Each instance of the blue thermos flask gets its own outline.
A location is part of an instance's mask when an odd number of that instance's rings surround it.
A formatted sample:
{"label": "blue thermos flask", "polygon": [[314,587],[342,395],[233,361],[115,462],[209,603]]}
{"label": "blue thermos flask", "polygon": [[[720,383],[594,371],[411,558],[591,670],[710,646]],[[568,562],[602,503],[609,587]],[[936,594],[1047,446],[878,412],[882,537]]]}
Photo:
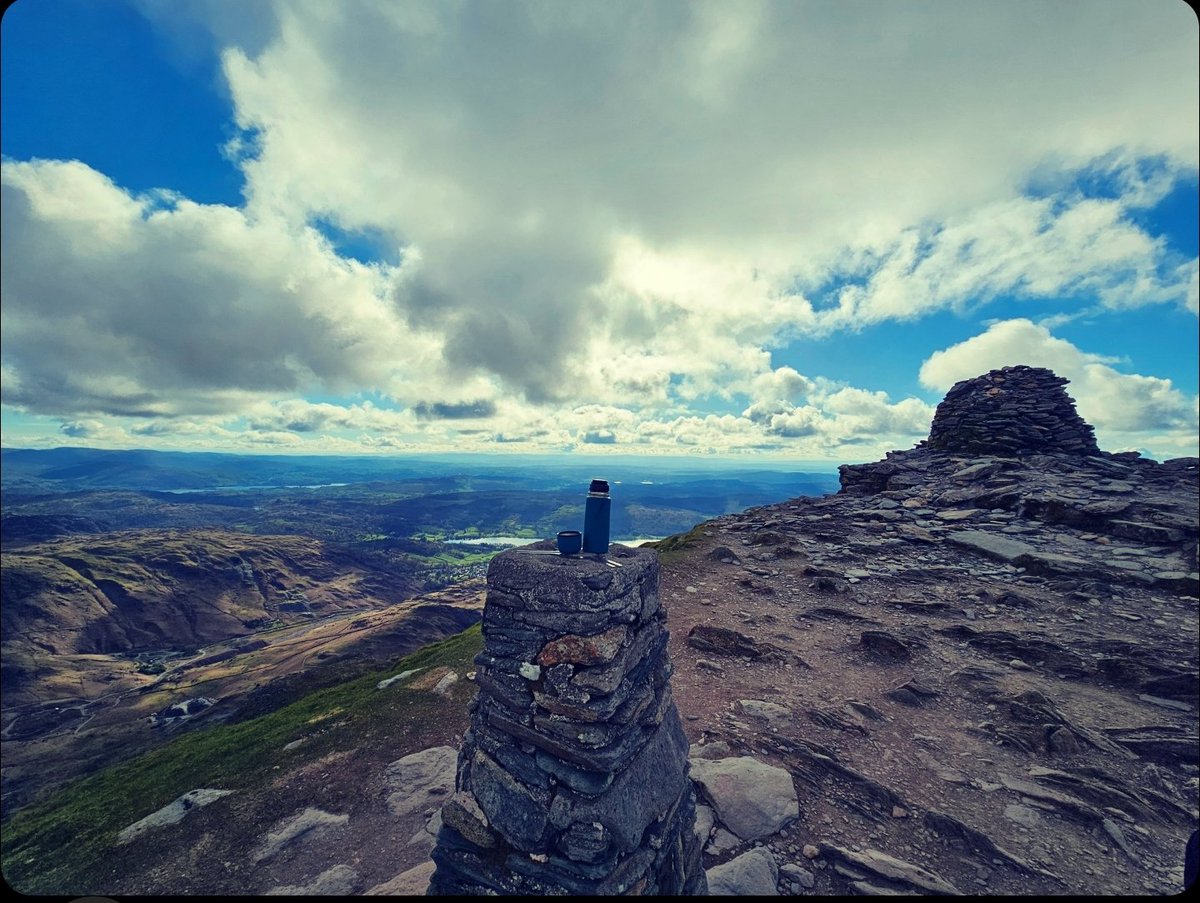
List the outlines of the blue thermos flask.
{"label": "blue thermos flask", "polygon": [[608,482],[603,480],[592,480],[585,505],[585,514],[583,536],[583,551],[603,555],[608,553],[610,530],[610,514],[611,502]]}

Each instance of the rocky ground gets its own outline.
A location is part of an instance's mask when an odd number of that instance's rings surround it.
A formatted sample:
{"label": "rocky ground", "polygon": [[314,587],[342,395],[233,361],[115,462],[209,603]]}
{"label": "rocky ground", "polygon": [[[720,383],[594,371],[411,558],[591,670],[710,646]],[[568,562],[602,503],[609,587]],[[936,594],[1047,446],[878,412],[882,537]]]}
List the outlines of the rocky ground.
{"label": "rocky ground", "polygon": [[[780,866],[779,887],[784,893],[930,892],[916,871],[871,857],[894,857],[968,894],[1165,893],[1181,890],[1184,844],[1197,823],[1197,690],[1196,459],[1161,465],[1127,456],[968,457],[922,451],[893,455],[885,463],[845,469],[843,494],[770,506],[710,521],[693,534],[697,542],[664,569],[662,593],[670,614],[674,690],[696,754],[707,744],[789,769],[799,792],[799,818],[765,843]],[[725,837],[728,848],[708,863],[735,856],[750,845]]]}
{"label": "rocky ground", "polygon": [[[1122,457],[1005,459],[922,452],[850,472],[845,493],[801,499],[707,521],[665,557],[660,594],[668,613],[673,692],[693,746],[693,777],[701,780],[700,830],[709,841],[705,861],[714,890],[781,893],[1170,894],[1181,889],[1184,843],[1197,822],[1197,620],[1195,534],[1196,462],[1163,465]],[[121,879],[119,891],[401,893],[425,888],[439,802],[449,794],[471,683],[444,670],[404,677],[404,685],[446,695],[445,716],[385,749],[364,749],[287,768],[263,792],[214,801],[211,809],[124,846],[132,865],[139,844],[156,843],[153,869]],[[744,777],[731,802],[705,774],[712,761],[746,765],[745,755],[767,768]],[[776,787],[777,768],[797,794],[795,810]],[[745,829],[746,806],[761,823]]]}

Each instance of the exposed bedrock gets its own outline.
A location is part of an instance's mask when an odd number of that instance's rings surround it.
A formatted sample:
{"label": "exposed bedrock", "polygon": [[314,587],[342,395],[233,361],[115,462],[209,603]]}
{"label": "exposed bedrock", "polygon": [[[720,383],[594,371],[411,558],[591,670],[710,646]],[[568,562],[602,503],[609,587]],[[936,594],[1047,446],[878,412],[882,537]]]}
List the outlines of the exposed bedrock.
{"label": "exposed bedrock", "polygon": [[[1112,453],[1098,450],[1091,426],[1080,418],[1062,386],[1066,381],[1045,368],[1007,367],[956,384],[938,407],[928,438],[909,450],[888,452],[883,461],[840,466],[841,496],[874,497],[876,505],[896,506],[897,510],[879,512],[878,517],[895,521],[909,513],[935,518],[938,526],[960,525],[969,528],[981,512],[1007,512],[1020,521],[1106,535],[1117,548],[1135,544],[1178,550],[1179,556],[1153,574],[1143,575],[1113,559],[1097,570],[1067,556],[1041,554],[1026,541],[988,531],[965,529],[950,539],[982,554],[1044,576],[1074,575],[1081,571],[1110,581],[1146,580],[1157,587],[1195,594],[1200,528],[1193,501],[1199,463],[1194,456],[1158,462],[1131,452]],[[906,537],[930,542],[936,538],[906,525],[901,530]],[[1002,532],[1020,535],[1021,529],[1013,525]]]}
{"label": "exposed bedrock", "polygon": [[479,692],[459,754],[455,793],[443,809],[443,822],[433,854],[435,865],[430,894],[704,894],[707,886],[694,829],[695,796],[688,774],[688,743],[670,693],[665,617],[658,600],[659,568],[655,552],[613,545],[608,562],[590,557],[568,558],[554,554],[548,542],[502,553],[491,562],[483,621],[484,649],[476,658]]}

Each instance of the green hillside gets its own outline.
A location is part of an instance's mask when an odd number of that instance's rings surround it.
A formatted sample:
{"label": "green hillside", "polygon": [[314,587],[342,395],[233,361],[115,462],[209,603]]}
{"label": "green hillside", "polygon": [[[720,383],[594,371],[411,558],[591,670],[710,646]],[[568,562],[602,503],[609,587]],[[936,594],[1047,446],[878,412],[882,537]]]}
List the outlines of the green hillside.
{"label": "green hillside", "polygon": [[[277,766],[286,767],[365,744],[388,745],[427,722],[456,717],[465,719],[465,706],[475,691],[472,683],[460,680],[446,697],[397,685],[381,693],[375,683],[400,671],[445,666],[464,672],[483,644],[477,624],[459,634],[410,654],[386,671],[372,672],[347,683],[317,691],[273,712],[248,721],[187,734],[165,746],[70,785],[46,801],[18,812],[4,827],[1,849],[4,879],[22,893],[75,895],[102,886],[105,857],[116,847],[118,831],[194,788],[207,787],[237,790],[261,786]],[[302,735],[307,741],[291,751],[281,749]]]}

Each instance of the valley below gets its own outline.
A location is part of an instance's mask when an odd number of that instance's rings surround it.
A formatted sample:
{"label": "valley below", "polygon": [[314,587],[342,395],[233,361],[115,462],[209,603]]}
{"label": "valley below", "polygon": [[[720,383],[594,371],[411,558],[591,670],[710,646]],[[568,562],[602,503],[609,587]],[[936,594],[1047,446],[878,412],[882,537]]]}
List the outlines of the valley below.
{"label": "valley below", "polygon": [[3,708],[0,725],[4,753],[3,798],[6,811],[24,804],[63,782],[152,747],[180,732],[260,714],[297,692],[343,679],[463,629],[478,619],[480,581],[468,579],[426,594],[413,574],[380,566],[321,540],[295,536],[262,537],[211,530],[141,531],[67,537],[6,552],[3,573]]}
{"label": "valley below", "polygon": [[[479,619],[486,564],[499,549],[582,525],[583,465],[553,467],[441,462],[262,458],[66,449],[49,452],[4,451],[3,558],[0,581],[3,628],[0,801],[4,817],[78,777],[139,754],[180,734],[258,716],[320,686],[334,685],[464,629]],[[783,487],[822,492],[837,484],[830,474],[787,474],[761,470],[749,472],[651,472],[655,479],[617,483],[613,522],[614,537],[661,536],[687,529],[704,517],[789,494]]]}

